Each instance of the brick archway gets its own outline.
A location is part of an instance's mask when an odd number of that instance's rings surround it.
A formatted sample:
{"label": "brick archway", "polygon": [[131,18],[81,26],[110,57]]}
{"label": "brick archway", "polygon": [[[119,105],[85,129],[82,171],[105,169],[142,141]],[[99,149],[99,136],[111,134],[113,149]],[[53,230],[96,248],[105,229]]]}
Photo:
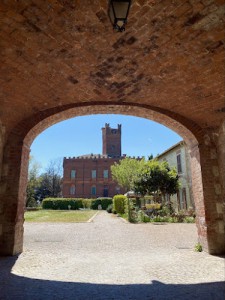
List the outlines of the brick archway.
{"label": "brick archway", "polygon": [[107,13],[107,0],[83,1],[70,0],[44,1],[0,1],[1,48],[0,65],[0,245],[0,254],[14,254],[22,251],[24,193],[27,174],[27,160],[30,144],[37,134],[52,124],[71,116],[105,112],[123,113],[146,117],[168,126],[182,136],[188,144],[192,163],[195,199],[198,209],[198,227],[199,237],[206,251],[210,253],[225,253],[225,228],[224,203],[225,183],[224,172],[225,168],[224,123],[225,118],[224,91],[224,19],[225,6],[223,0],[201,1],[157,1],[133,0],[126,31],[122,33],[113,32]]}
{"label": "brick archway", "polygon": [[[196,124],[173,113],[151,107],[138,105],[131,103],[125,105],[111,104],[106,103],[102,104],[96,103],[91,106],[87,103],[70,107],[62,107],[55,111],[49,110],[39,113],[17,125],[9,137],[6,148],[4,152],[3,166],[3,170],[7,170],[4,178],[4,173],[2,179],[5,189],[5,199],[7,199],[7,206],[5,205],[3,212],[3,229],[1,249],[1,253],[10,255],[22,252],[25,194],[27,179],[28,161],[31,144],[37,135],[50,126],[63,120],[77,116],[96,114],[105,114],[109,113],[131,115],[146,118],[160,123],[168,127],[181,135],[187,144],[191,159],[194,201],[195,201],[197,216],[197,225],[199,240],[205,250],[212,254],[223,253],[225,244],[223,232],[224,216],[221,210],[222,206],[222,199],[219,194],[212,193],[212,188],[221,188],[216,172],[212,178],[211,168],[216,169],[215,153],[216,153],[215,143],[210,135],[197,126]],[[206,175],[210,173],[210,180]]]}

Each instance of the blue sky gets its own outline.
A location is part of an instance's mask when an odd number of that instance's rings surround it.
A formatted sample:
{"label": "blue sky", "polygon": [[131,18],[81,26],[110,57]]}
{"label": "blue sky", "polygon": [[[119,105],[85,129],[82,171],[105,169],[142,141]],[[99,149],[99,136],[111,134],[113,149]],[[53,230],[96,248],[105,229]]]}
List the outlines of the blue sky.
{"label": "blue sky", "polygon": [[122,153],[131,156],[144,156],[146,157],[151,154],[155,156],[183,139],[173,131],[158,123],[145,119],[137,117],[120,115],[95,115],[76,117],[59,123],[50,127],[36,137],[31,147],[31,154],[41,165],[43,171],[51,160],[58,159],[60,158],[77,156],[90,153],[97,154],[102,154],[102,133],[101,128],[104,127],[105,123],[110,123],[110,128],[117,128],[117,124],[122,124]]}

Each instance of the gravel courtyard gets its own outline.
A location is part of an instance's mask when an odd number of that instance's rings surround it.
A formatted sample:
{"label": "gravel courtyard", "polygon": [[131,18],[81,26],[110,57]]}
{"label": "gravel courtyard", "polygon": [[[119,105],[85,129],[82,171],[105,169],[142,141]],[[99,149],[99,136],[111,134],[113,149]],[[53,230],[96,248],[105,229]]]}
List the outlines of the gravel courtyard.
{"label": "gravel courtyard", "polygon": [[140,300],[151,299],[183,299],[225,300],[225,264],[224,257],[211,256],[205,253],[198,253],[193,251],[197,238],[196,226],[192,224],[168,224],[164,225],[144,224],[129,224],[114,215],[100,211],[91,223],[38,223],[25,223],[24,252],[18,257],[0,258],[0,300],[32,300],[41,299],[49,300],[69,299],[77,300],[136,299]]}

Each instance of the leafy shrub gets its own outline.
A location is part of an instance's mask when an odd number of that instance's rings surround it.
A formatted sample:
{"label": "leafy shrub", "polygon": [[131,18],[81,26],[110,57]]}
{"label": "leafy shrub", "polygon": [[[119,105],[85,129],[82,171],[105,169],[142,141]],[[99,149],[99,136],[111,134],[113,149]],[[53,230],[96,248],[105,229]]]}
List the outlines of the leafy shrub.
{"label": "leafy shrub", "polygon": [[186,212],[182,210],[177,213],[178,212],[176,212],[170,215],[173,217],[176,218],[178,223],[183,223],[186,217]]}
{"label": "leafy shrub", "polygon": [[94,200],[92,200],[91,207],[91,209],[97,210],[99,205],[101,205],[102,209],[105,210],[106,210],[109,205],[112,204],[112,198],[102,197],[104,198],[98,198]]}
{"label": "leafy shrub", "polygon": [[138,213],[135,209],[133,200],[131,198],[127,198],[126,196],[125,201],[125,213],[127,216],[128,221],[132,223],[137,223],[138,221]]}
{"label": "leafy shrub", "polygon": [[139,210],[138,215],[138,221],[140,222],[144,222],[145,223],[150,222],[150,217],[143,212],[144,211]]}
{"label": "leafy shrub", "polygon": [[156,216],[152,218],[151,221],[152,222],[168,222],[169,220],[169,218],[164,216],[163,217],[161,216]]}
{"label": "leafy shrub", "polygon": [[113,205],[111,204],[106,208],[108,209],[106,209],[108,213],[112,213],[112,211]]}
{"label": "leafy shrub", "polygon": [[158,215],[164,217],[162,216],[166,216],[170,215],[170,208],[169,210],[168,206],[165,205],[160,207],[162,208],[158,210],[156,210],[152,213],[155,215]]}
{"label": "leafy shrub", "polygon": [[178,219],[175,217],[168,217],[168,221],[166,222],[173,223],[178,223]]}
{"label": "leafy shrub", "polygon": [[92,204],[92,201],[94,200],[90,199],[82,199],[83,208],[90,209]]}
{"label": "leafy shrub", "polygon": [[36,200],[33,198],[32,198],[28,201],[27,206],[27,207],[34,208],[38,206]]}
{"label": "leafy shrub", "polygon": [[125,210],[126,196],[122,195],[115,195],[113,198],[113,209],[117,211],[116,212],[120,214],[124,214]]}
{"label": "leafy shrub", "polygon": [[202,252],[203,250],[202,245],[198,242],[195,246],[195,248],[194,248],[196,252]]}
{"label": "leafy shrub", "polygon": [[186,216],[183,221],[185,222],[183,223],[195,223],[195,218],[194,217],[190,217]]}
{"label": "leafy shrub", "polygon": [[43,209],[62,210],[70,210],[68,209],[74,210],[78,210],[78,209],[83,207],[82,200],[81,198],[45,198],[42,202],[42,207]]}

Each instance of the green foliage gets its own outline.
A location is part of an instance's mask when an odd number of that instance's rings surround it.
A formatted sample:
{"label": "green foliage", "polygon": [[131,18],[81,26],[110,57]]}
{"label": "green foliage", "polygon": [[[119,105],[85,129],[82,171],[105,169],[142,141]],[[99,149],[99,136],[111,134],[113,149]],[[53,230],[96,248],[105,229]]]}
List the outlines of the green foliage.
{"label": "green foliage", "polygon": [[35,207],[37,206],[37,202],[36,191],[40,184],[40,180],[38,175],[40,168],[40,164],[31,156],[30,155],[29,161],[28,180],[26,194],[26,207]]}
{"label": "green foliage", "polygon": [[196,218],[187,216],[185,217],[183,222],[186,223],[195,223],[195,219]]}
{"label": "green foliage", "polygon": [[72,210],[76,210],[81,208],[97,210],[99,205],[101,205],[102,209],[105,210],[107,209],[109,205],[112,205],[112,198],[103,198],[93,199],[73,198],[46,198],[42,201],[42,205],[43,209],[53,209],[58,210],[56,209],[64,210],[68,210],[68,209]]}
{"label": "green foliage", "polygon": [[101,205],[102,209],[105,210],[106,210],[109,205],[112,204],[112,198],[102,197],[104,198],[99,198],[92,200],[91,209],[97,210],[99,205]]}
{"label": "green foliage", "polygon": [[62,210],[78,210],[79,208],[83,208],[83,205],[82,200],[84,199],[78,198],[47,198],[42,201],[42,207],[43,209]]}
{"label": "green foliage", "polygon": [[106,210],[108,213],[112,213],[113,205],[111,203],[107,208]]}
{"label": "green foliage", "polygon": [[87,209],[91,209],[92,203],[93,200],[91,199],[82,199],[83,208]]}
{"label": "green foliage", "polygon": [[125,206],[126,200],[126,196],[122,195],[115,195],[113,198],[113,208],[116,212],[120,214],[124,214],[125,212]]}
{"label": "green foliage", "polygon": [[62,160],[54,160],[50,161],[47,168],[45,173],[39,175],[40,165],[35,161],[33,157],[30,157],[29,162],[30,160],[28,176],[27,193],[27,197],[26,206],[30,207],[35,205],[43,199],[49,197],[59,197],[61,192],[61,180],[62,180],[61,176]]}
{"label": "green foliage", "polygon": [[195,248],[194,248],[196,252],[202,252],[203,250],[202,245],[198,242],[195,246]]}
{"label": "green foliage", "polygon": [[162,206],[161,209],[155,209],[155,205],[153,204],[148,205],[147,203],[147,209],[138,212],[139,218],[138,216],[138,221],[140,222],[144,222],[148,221],[153,222],[158,222],[179,223],[194,223],[195,221],[195,217],[191,216],[188,215],[187,212],[183,211],[177,212],[171,211],[170,207],[167,205]]}
{"label": "green foliage", "polygon": [[148,156],[148,160],[153,160],[154,158],[153,154],[151,154]]}
{"label": "green foliage", "polygon": [[[27,200],[26,207],[31,208],[37,208],[38,205],[36,200],[31,196],[27,196]],[[28,190],[27,193],[29,193]]]}
{"label": "green foliage", "polygon": [[140,160],[135,159],[127,157],[127,158],[120,160],[120,162],[115,164],[111,166],[111,171],[113,179],[114,180],[122,187],[123,187],[127,190],[126,191],[132,190],[134,187],[134,183],[137,179],[144,163],[145,161],[144,159]]}
{"label": "green foliage", "polygon": [[162,208],[161,209],[157,211],[157,214],[161,216],[166,216],[170,214],[170,211],[168,207],[166,206],[162,206]]}
{"label": "green foliage", "polygon": [[144,211],[139,210],[138,215],[138,222],[142,222],[146,223],[151,221],[149,216],[144,213]]}
{"label": "green foliage", "polygon": [[152,218],[151,217],[151,222],[169,222],[169,217],[164,216],[164,217],[157,215],[159,216],[156,216]]}
{"label": "green foliage", "polygon": [[157,194],[161,193],[164,197],[165,194],[171,195],[176,193],[179,187],[178,175],[175,168],[171,169],[170,168],[167,162],[160,162],[154,159],[145,162],[141,169],[141,173],[139,173],[139,177],[135,180],[134,184],[134,188],[135,192],[140,193],[143,195],[150,194]]}
{"label": "green foliage", "polygon": [[48,172],[41,174],[39,178],[40,182],[40,183],[36,190],[37,197],[41,200],[47,197],[59,197],[61,192],[61,183],[62,179],[60,175],[54,173],[53,170],[51,173],[48,169]]}
{"label": "green foliage", "polygon": [[131,198],[127,197],[126,196],[125,203],[125,213],[127,216],[128,221],[132,223],[137,223],[138,221],[138,210],[135,209],[133,200]]}

